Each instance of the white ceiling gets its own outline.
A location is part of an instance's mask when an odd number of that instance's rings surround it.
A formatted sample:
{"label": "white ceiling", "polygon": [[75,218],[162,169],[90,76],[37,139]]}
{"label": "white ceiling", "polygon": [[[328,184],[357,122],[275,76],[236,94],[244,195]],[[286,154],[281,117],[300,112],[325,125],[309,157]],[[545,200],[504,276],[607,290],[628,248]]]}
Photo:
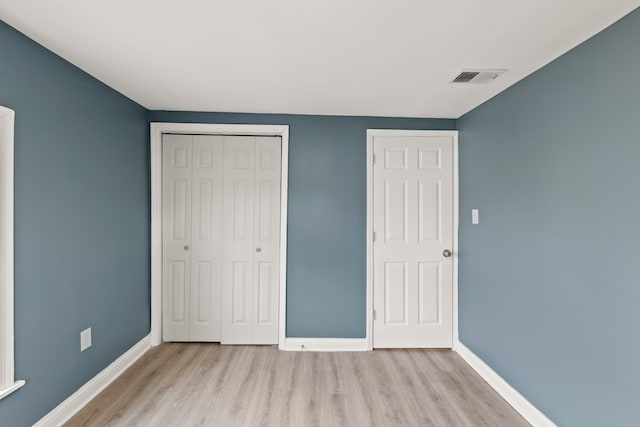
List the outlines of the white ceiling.
{"label": "white ceiling", "polygon": [[[0,18],[92,75],[149,109],[210,111],[457,118],[606,27],[639,6],[640,0],[300,0],[0,0]],[[496,68],[509,70],[490,85],[450,85],[449,81],[463,68]]]}

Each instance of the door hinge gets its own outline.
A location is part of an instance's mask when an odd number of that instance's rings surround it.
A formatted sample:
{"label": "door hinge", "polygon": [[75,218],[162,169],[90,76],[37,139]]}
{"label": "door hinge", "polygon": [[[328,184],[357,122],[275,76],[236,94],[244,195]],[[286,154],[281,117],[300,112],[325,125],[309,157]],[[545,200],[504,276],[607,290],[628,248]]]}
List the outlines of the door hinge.
{"label": "door hinge", "polygon": [[373,237],[372,235],[373,239],[373,242],[377,241],[376,240],[376,232],[373,232]]}
{"label": "door hinge", "polygon": [[377,318],[377,311],[375,310],[373,310],[373,320],[375,321]]}
{"label": "door hinge", "polygon": [[376,156],[377,158],[376,154],[373,154],[373,164],[376,164]]}

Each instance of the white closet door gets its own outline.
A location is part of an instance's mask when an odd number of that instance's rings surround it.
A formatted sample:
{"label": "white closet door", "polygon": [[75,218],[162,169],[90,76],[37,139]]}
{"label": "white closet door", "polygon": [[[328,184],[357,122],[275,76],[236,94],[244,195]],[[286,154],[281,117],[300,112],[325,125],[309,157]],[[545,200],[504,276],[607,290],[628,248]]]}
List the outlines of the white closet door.
{"label": "white closet door", "polygon": [[190,298],[189,287],[191,271],[188,247],[190,238],[192,213],[191,202],[192,164],[192,137],[188,135],[163,135],[163,254],[163,341],[189,341],[190,305]]}
{"label": "white closet door", "polygon": [[223,190],[223,136],[197,135],[193,137],[192,225],[190,250],[191,258],[190,293],[191,297],[190,312],[190,329],[189,340],[194,341],[221,341],[221,292],[222,270],[222,212]]}
{"label": "white closet door", "polygon": [[374,138],[374,229],[376,236],[374,244],[374,347],[439,347],[450,348],[452,344],[452,262],[451,253],[453,237],[453,144],[451,136],[396,136],[380,137]]}
{"label": "white closet door", "polygon": [[250,137],[230,136],[224,138],[224,182],[223,279],[222,344],[276,344],[278,335],[278,268],[280,201],[280,175],[281,145],[279,137]]}
{"label": "white closet door", "polygon": [[224,179],[223,246],[224,250],[223,263],[222,344],[248,344],[252,342],[253,317],[253,286],[254,274],[253,269],[254,249],[254,186],[255,164],[255,137],[224,136]]}
{"label": "white closet door", "polygon": [[163,135],[163,341],[219,341],[221,331],[221,285],[222,201],[222,136]]}
{"label": "white closet door", "polygon": [[255,233],[254,244],[256,248],[254,259],[254,306],[253,311],[256,317],[254,321],[253,344],[276,344],[278,340],[279,270],[280,200],[281,166],[281,137],[257,137],[256,141],[255,192]]}
{"label": "white closet door", "polygon": [[280,137],[253,137],[198,135],[163,135],[163,341],[219,341],[229,344],[276,344],[278,337],[281,141]]}

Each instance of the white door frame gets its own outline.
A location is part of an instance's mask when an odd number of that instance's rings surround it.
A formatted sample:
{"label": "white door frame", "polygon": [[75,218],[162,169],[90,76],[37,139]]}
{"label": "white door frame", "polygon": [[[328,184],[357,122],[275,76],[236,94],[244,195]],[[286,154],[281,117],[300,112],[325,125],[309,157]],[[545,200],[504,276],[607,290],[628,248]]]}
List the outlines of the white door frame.
{"label": "white door frame", "polygon": [[183,134],[245,135],[258,136],[280,136],[282,140],[281,195],[280,247],[279,318],[278,326],[279,348],[283,348],[285,344],[286,320],[286,283],[287,239],[288,174],[289,125],[245,125],[223,124],[175,123],[151,122],[150,127],[151,199],[151,340],[151,346],[159,345],[162,341],[162,133]]}
{"label": "white door frame", "polygon": [[375,136],[451,136],[453,143],[453,246],[452,250],[453,272],[453,320],[452,343],[458,343],[458,235],[459,213],[459,185],[458,162],[458,131],[409,130],[391,130],[367,129],[367,148],[366,152],[367,160],[367,222],[366,255],[367,259],[366,280],[366,340],[368,349],[373,351],[373,313],[374,307],[373,303],[374,277],[373,230],[373,144]]}

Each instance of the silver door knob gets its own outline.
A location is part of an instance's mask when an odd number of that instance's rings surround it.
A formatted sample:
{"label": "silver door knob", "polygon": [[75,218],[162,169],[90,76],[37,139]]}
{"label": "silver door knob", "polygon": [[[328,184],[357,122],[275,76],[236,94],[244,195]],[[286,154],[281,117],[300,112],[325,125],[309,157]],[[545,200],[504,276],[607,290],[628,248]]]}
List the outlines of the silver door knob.
{"label": "silver door knob", "polygon": [[448,249],[443,251],[443,256],[446,257],[450,257],[452,256],[452,252]]}
{"label": "silver door knob", "polygon": [[256,252],[261,252],[262,249],[259,247],[257,247],[256,250]]}
{"label": "silver door knob", "polygon": [[187,245],[185,245],[184,248],[185,251],[188,251],[189,250],[189,246]]}

